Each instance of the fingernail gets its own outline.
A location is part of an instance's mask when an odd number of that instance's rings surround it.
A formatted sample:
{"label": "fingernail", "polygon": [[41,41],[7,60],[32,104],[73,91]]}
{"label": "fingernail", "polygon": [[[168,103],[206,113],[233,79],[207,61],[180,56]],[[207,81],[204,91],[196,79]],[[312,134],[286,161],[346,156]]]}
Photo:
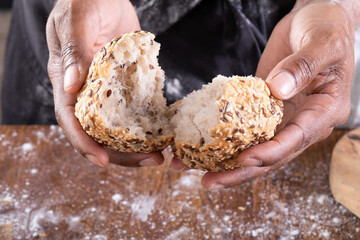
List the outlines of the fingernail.
{"label": "fingernail", "polygon": [[87,154],[89,155],[85,155],[86,158],[93,163],[98,166],[102,167],[106,166],[103,164],[93,155]]}
{"label": "fingernail", "polygon": [[182,172],[183,171],[188,168],[187,167],[187,166],[179,162],[176,162],[172,161],[171,164],[171,168],[175,170],[176,171]]}
{"label": "fingernail", "polygon": [[80,80],[80,74],[78,66],[75,64],[73,64],[66,69],[64,77],[64,90],[66,91],[70,89],[74,83],[75,82]]}
{"label": "fingernail", "polygon": [[219,184],[215,183],[214,184],[210,186],[209,190],[217,190],[225,188],[224,187],[224,185]]}
{"label": "fingernail", "polygon": [[184,165],[182,166],[178,167],[180,166],[173,166],[173,169],[179,172],[181,172],[185,171],[188,167]]}
{"label": "fingernail", "polygon": [[249,158],[244,161],[243,162],[239,161],[242,165],[242,166],[246,167],[253,166],[258,166],[258,167],[262,166],[263,162],[260,160]]}
{"label": "fingernail", "polygon": [[268,81],[273,90],[275,88],[277,91],[281,96],[281,97],[286,98],[294,91],[296,87],[296,83],[294,78],[293,75],[288,72],[284,71],[276,75]]}
{"label": "fingernail", "polygon": [[155,161],[152,157],[145,159],[139,162],[139,165],[144,167],[145,166],[158,166],[159,164],[159,163]]}

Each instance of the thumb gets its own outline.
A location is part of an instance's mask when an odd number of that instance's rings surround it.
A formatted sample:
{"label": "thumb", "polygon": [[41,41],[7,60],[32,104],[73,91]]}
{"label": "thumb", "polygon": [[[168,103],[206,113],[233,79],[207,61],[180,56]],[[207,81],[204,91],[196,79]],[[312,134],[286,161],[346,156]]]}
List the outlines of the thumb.
{"label": "thumb", "polygon": [[64,72],[64,89],[67,93],[72,94],[78,92],[81,87],[82,86],[88,72],[92,57],[91,54],[92,50],[89,46],[88,41],[91,41],[91,39],[87,38],[80,39],[76,34],[70,34],[67,36],[62,36],[65,38],[61,44],[61,36],[59,36],[61,47],[61,56],[62,64]]}
{"label": "thumb", "polygon": [[[91,5],[85,9],[88,14],[80,14],[84,11],[80,8],[84,6],[79,5],[81,1],[75,1],[72,5],[72,11],[66,11],[64,15],[54,23],[57,31],[60,48],[60,55],[62,63],[62,67],[64,72],[64,90],[70,94],[78,92],[82,85],[86,77],[93,56],[94,47],[99,30],[99,20],[97,14],[92,14],[93,9]],[[72,20],[76,19],[76,21]]]}
{"label": "thumb", "polygon": [[277,98],[283,100],[289,99],[301,91],[322,71],[327,68],[336,64],[343,56],[343,51],[337,51],[334,47],[338,45],[327,42],[321,42],[314,40],[316,41],[309,42],[294,53],[287,57],[277,64],[267,77],[266,81],[273,95]]}
{"label": "thumb", "polygon": [[84,73],[85,72],[83,68],[82,71],[81,71],[76,63],[74,63],[70,65],[65,69],[64,82],[64,89],[67,93],[72,94],[78,92],[78,91],[81,87],[85,78]]}

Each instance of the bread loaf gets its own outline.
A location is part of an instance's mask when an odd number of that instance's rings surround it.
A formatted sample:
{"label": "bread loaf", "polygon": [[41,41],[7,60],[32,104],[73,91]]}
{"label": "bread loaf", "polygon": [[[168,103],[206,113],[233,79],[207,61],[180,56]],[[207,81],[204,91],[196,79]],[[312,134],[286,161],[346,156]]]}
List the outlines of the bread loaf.
{"label": "bread loaf", "polygon": [[238,154],[243,150],[251,146],[272,139],[277,126],[281,121],[283,114],[283,103],[272,96],[265,82],[259,78],[234,76],[228,78],[220,75],[213,79],[212,83],[206,85],[200,90],[194,92],[167,108],[163,95],[164,73],[158,64],[157,57],[159,53],[160,44],[154,41],[154,35],[144,31],[138,31],[120,36],[109,43],[95,55],[86,80],[78,96],[78,101],[75,106],[75,115],[79,120],[84,130],[98,142],[109,148],[123,152],[141,152],[145,153],[162,150],[171,144],[175,155],[189,167],[215,172],[241,167],[237,159]]}

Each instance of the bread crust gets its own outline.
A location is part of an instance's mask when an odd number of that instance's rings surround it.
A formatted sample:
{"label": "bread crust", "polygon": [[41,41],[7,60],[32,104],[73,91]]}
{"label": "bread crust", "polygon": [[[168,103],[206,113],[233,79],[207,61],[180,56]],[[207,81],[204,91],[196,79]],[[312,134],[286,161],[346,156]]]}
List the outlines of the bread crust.
{"label": "bread crust", "polygon": [[[155,136],[151,135],[141,138],[131,134],[130,127],[123,128],[108,126],[98,111],[102,106],[99,96],[99,91],[113,73],[110,70],[115,60],[113,53],[116,49],[125,49],[131,52],[132,49],[127,49],[132,44],[127,44],[131,39],[147,35],[151,35],[151,42],[156,37],[152,34],[144,31],[138,31],[125,34],[113,40],[107,44],[95,55],[85,82],[78,95],[78,101],[75,106],[75,114],[84,130],[99,143],[113,150],[124,152],[139,152],[146,153],[160,151],[171,145],[175,156],[189,167],[212,172],[217,172],[242,167],[237,158],[240,152],[245,149],[256,144],[269,140],[274,136],[275,129],[280,123],[283,116],[283,103],[272,96],[265,82],[259,78],[234,76],[227,82],[222,94],[215,103],[219,111],[218,125],[208,130],[213,141],[205,144],[205,140],[195,144],[174,140],[174,134],[161,135],[162,130]],[[164,117],[171,118],[185,102],[180,100],[168,108]]]}
{"label": "bread crust", "polygon": [[121,36],[114,39],[103,47],[99,52],[97,52],[93,60],[86,79],[78,95],[77,102],[75,106],[75,114],[84,130],[98,142],[111,149],[122,152],[137,152],[148,153],[162,150],[172,143],[173,139],[173,135],[167,136],[157,136],[156,138],[148,135],[144,138],[137,137],[130,134],[129,128],[114,128],[112,129],[106,125],[99,113],[102,104],[99,99],[99,90],[106,82],[109,76],[109,70],[112,65],[112,61],[114,61],[113,52],[115,48],[123,47],[126,50],[126,43],[132,38],[138,38],[145,35],[151,35],[151,42],[156,37],[152,34],[144,31],[137,31],[121,35]]}
{"label": "bread crust", "polygon": [[[202,142],[195,144],[191,144],[184,142],[179,142],[176,137],[172,149],[176,157],[189,167],[212,172],[217,172],[242,167],[237,158],[240,152],[245,149],[256,144],[270,140],[274,135],[275,130],[282,120],[283,114],[283,103],[272,96],[266,84],[262,79],[254,77],[244,77],[234,76],[231,81],[227,82],[225,89],[222,95],[216,102],[220,113],[218,123],[214,128],[210,129],[210,135],[213,139],[212,143],[205,144]],[[171,108],[181,108],[183,102],[179,102]]]}

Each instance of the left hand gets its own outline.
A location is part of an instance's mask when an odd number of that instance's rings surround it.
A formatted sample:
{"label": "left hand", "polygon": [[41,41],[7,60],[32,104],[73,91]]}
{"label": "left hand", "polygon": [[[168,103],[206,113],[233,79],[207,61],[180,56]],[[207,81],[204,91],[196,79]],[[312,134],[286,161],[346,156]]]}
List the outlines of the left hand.
{"label": "left hand", "polygon": [[136,12],[133,6],[129,0],[58,0],[48,19],[46,32],[49,50],[48,72],[53,88],[56,118],[59,124],[63,129],[69,141],[80,154],[98,166],[104,166],[110,162],[124,166],[132,167],[147,166],[157,166],[163,162],[163,156],[160,152],[148,153],[130,153],[116,152],[105,148],[96,142],[84,131],[74,113],[74,107],[77,101],[77,93],[82,86],[95,53],[108,42],[124,33],[132,31],[139,30],[140,26]]}
{"label": "left hand", "polygon": [[284,101],[284,118],[275,137],[269,141],[252,147],[242,152],[239,156],[239,161],[243,164],[243,168],[217,173],[206,173],[203,178],[202,183],[205,188],[211,190],[234,186],[259,176],[270,170],[277,169],[290,161],[300,154],[309,146],[329,136],[334,127],[345,122],[350,112],[350,95],[352,83],[354,63],[353,45],[355,28],[350,15],[340,3],[328,3],[324,1],[318,2],[314,1],[299,8],[297,4],[294,9],[277,24],[270,38],[259,63],[256,75],[265,79],[273,95]]}

